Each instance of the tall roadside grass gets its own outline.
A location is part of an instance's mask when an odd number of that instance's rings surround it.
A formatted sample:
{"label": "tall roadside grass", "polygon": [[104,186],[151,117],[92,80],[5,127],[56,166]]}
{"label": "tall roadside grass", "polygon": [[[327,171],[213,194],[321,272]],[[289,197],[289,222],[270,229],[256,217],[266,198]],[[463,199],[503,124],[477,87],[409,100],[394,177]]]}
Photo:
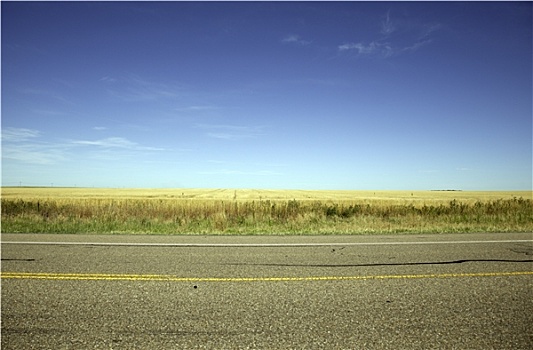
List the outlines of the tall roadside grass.
{"label": "tall roadside grass", "polygon": [[394,201],[371,202],[360,200],[321,201],[317,200],[239,200],[140,198],[2,198],[1,203],[2,232],[63,233],[140,233],[163,234],[353,234],[376,233],[434,233],[459,232],[533,232],[533,200],[514,197],[510,199],[500,199],[470,203],[453,200],[440,204],[408,203],[399,204]]}

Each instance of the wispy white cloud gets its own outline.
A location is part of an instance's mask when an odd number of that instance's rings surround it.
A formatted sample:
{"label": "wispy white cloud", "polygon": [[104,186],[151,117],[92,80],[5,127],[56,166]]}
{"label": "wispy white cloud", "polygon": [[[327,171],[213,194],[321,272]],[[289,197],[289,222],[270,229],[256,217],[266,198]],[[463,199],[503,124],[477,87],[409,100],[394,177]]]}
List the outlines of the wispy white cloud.
{"label": "wispy white cloud", "polygon": [[442,25],[438,23],[434,23],[432,24],[428,24],[423,26],[421,30],[421,32],[419,36],[419,40],[423,40],[427,38],[433,33],[437,31],[442,28]]}
{"label": "wispy white cloud", "polygon": [[56,164],[57,163],[66,160],[65,152],[62,148],[53,145],[39,144],[19,144],[15,145],[7,145],[2,148],[2,158],[6,160],[13,160],[25,163],[44,165]]}
{"label": "wispy white cloud", "polygon": [[311,41],[301,39],[299,35],[295,35],[293,34],[285,37],[280,41],[283,43],[287,43],[299,45],[304,46],[311,44]]}
{"label": "wispy white cloud", "polygon": [[244,138],[240,135],[232,134],[228,133],[214,132],[209,132],[205,134],[211,138],[221,139],[228,140],[232,140],[242,138]]}
{"label": "wispy white cloud", "polygon": [[117,80],[118,79],[114,78],[107,76],[105,76],[98,80],[104,82],[113,83],[117,81]]}
{"label": "wispy white cloud", "polygon": [[395,25],[393,23],[390,18],[390,9],[387,13],[384,21],[382,21],[381,26],[381,34],[385,35],[389,35],[393,33],[396,29]]}
{"label": "wispy white cloud", "polygon": [[70,142],[76,145],[95,146],[105,148],[116,148],[133,150],[144,151],[163,151],[166,149],[155,147],[143,146],[129,140],[125,138],[119,137],[112,137],[103,139],[91,141],[87,140],[75,140]]}
{"label": "wispy white cloud", "polygon": [[28,139],[32,139],[37,137],[41,134],[38,130],[23,128],[19,128],[9,127],[4,129],[3,128],[1,134],[3,142],[18,142],[27,141]]}
{"label": "wispy white cloud", "polygon": [[414,23],[407,25],[393,21],[389,10],[380,24],[380,32],[381,36],[376,35],[376,39],[367,44],[361,41],[345,43],[337,47],[339,52],[354,52],[359,56],[380,57],[385,58],[398,55],[409,52],[414,52],[434,41],[431,37],[434,32],[438,30],[441,26],[438,24],[423,25]]}
{"label": "wispy white cloud", "polygon": [[91,129],[98,131],[103,131],[109,129],[106,127],[100,126],[96,126]]}
{"label": "wispy white cloud", "polygon": [[208,105],[194,105],[190,106],[177,108],[174,110],[181,112],[194,112],[211,111],[219,109],[220,107]]}
{"label": "wispy white cloud", "polygon": [[358,49],[358,46],[362,44],[348,43],[344,43],[346,44],[339,45],[338,48],[341,51],[345,51],[354,49]]}
{"label": "wispy white cloud", "polygon": [[43,165],[46,164],[53,164],[62,161],[66,159],[65,148],[61,145],[40,141],[41,132],[37,130],[32,129],[8,127],[2,130],[2,159],[7,160],[12,160],[26,163]]}
{"label": "wispy white cloud", "polygon": [[[66,140],[58,141],[46,139],[39,130],[32,129],[8,127],[2,130],[2,160],[5,162],[16,162],[39,166],[51,166],[66,162],[79,161],[85,157],[102,160],[115,161],[120,158],[125,157],[135,157],[152,152],[170,151],[168,149],[143,145],[129,140],[122,137],[115,137],[93,140]],[[172,150],[175,151],[189,151],[186,149]]]}
{"label": "wispy white cloud", "polygon": [[430,44],[432,41],[433,40],[423,40],[425,41],[420,41],[416,42],[413,44],[405,47],[400,50],[401,52],[408,51],[415,51],[422,47],[423,46]]}
{"label": "wispy white cloud", "polygon": [[338,46],[339,51],[346,51],[355,50],[358,54],[363,55],[375,55],[377,54],[386,57],[392,55],[394,51],[392,47],[387,43],[382,43],[374,41],[366,45],[360,42],[358,43],[348,43]]}
{"label": "wispy white cloud", "polygon": [[184,92],[183,88],[175,84],[171,84],[147,80],[135,75],[131,75],[123,79],[110,78],[106,77],[100,79],[106,86],[106,90],[110,95],[115,96],[125,101],[131,102],[134,101],[152,101],[164,99],[176,99],[184,96]]}

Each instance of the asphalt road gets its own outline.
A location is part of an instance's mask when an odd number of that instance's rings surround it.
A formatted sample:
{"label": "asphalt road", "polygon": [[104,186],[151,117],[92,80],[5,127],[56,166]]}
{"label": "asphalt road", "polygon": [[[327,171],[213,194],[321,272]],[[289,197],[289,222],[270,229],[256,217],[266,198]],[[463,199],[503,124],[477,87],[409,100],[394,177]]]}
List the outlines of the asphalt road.
{"label": "asphalt road", "polygon": [[533,234],[508,234],[469,234],[386,236],[215,237],[211,236],[109,236],[2,234],[1,349],[371,349],[533,349]]}

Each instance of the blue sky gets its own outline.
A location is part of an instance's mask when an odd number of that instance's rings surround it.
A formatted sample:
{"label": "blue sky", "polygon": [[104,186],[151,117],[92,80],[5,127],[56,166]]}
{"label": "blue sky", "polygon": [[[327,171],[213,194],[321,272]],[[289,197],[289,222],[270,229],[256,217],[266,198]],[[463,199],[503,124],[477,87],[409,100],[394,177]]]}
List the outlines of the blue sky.
{"label": "blue sky", "polygon": [[2,185],[122,187],[426,190],[437,189],[488,190],[532,190],[532,3],[424,2],[187,2],[142,3],[138,2],[2,2],[2,31]]}

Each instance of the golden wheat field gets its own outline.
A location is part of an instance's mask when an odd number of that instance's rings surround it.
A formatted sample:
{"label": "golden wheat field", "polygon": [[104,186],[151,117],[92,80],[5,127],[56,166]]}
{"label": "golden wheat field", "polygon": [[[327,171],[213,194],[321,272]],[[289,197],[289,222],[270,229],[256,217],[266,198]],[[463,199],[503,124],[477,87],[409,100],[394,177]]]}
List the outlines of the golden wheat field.
{"label": "golden wheat field", "polygon": [[94,233],[221,234],[325,234],[485,232],[533,231],[533,199],[530,191],[494,192],[430,191],[329,191],[295,190],[211,189],[106,189],[84,188],[33,188],[13,187],[2,189],[2,232]]}
{"label": "golden wheat field", "polygon": [[419,204],[430,204],[448,202],[454,199],[461,202],[472,203],[478,201],[483,202],[493,200],[518,198],[533,199],[532,191],[399,191],[367,190],[363,191],[351,190],[272,190],[250,189],[119,189],[94,188],[14,187],[4,187],[1,192],[2,198],[18,198],[22,199],[39,198],[59,199],[64,198],[150,199],[178,199],[201,200],[295,200],[304,201],[308,200],[319,201],[363,201],[402,204],[408,203]]}

